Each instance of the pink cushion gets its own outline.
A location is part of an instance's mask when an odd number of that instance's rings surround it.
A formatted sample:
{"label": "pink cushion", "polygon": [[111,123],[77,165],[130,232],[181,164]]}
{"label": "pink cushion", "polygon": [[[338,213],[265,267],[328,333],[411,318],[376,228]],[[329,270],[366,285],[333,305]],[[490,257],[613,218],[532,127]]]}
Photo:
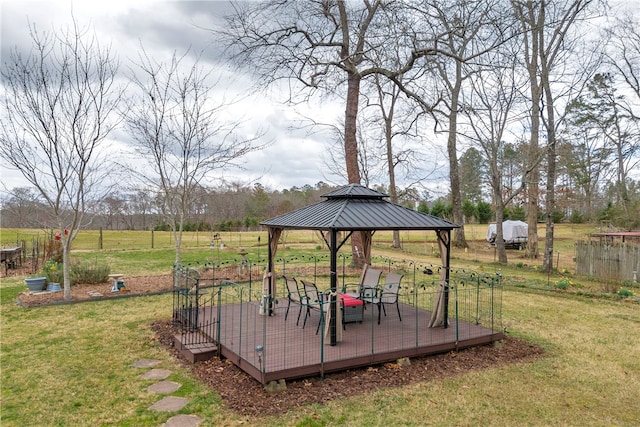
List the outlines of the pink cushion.
{"label": "pink cushion", "polygon": [[364,304],[362,300],[356,298],[349,295],[341,294],[340,296],[343,304],[346,308],[347,307],[359,306]]}

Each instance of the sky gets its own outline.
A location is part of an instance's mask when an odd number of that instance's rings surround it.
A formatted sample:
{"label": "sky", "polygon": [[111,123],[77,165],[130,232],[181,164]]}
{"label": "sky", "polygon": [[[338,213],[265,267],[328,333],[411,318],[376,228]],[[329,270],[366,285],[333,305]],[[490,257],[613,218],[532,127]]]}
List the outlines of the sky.
{"label": "sky", "polygon": [[[116,0],[102,1],[88,0],[71,2],[67,1],[0,0],[1,12],[0,29],[2,62],[7,60],[10,49],[16,48],[26,51],[30,48],[29,23],[42,30],[58,30],[67,26],[73,13],[79,23],[93,28],[101,44],[110,43],[121,62],[120,71],[125,75],[138,58],[141,44],[153,59],[168,60],[174,52],[181,54],[188,51],[191,56],[202,51],[201,63],[205,66],[216,66],[221,56],[221,48],[206,29],[213,28],[221,22],[220,17],[230,8],[227,3],[219,1],[200,1]],[[267,147],[242,159],[243,169],[226,169],[221,177],[227,182],[236,182],[247,185],[259,182],[269,189],[278,190],[315,184],[322,181],[332,184],[344,184],[341,177],[331,175],[325,165],[325,153],[329,148],[332,136],[328,133],[310,133],[297,125],[300,119],[298,112],[311,115],[324,121],[343,121],[344,106],[338,103],[325,103],[311,107],[292,107],[284,105],[274,96],[256,92],[231,108],[228,113],[242,120],[242,133],[249,136],[261,129],[266,132],[261,142],[269,142]],[[220,94],[228,97],[245,96],[252,83],[249,76],[241,76],[233,84],[216,86]],[[17,171],[9,170],[6,164],[0,162],[2,181],[6,189],[29,185]],[[111,134],[106,144],[112,150],[127,152],[129,137],[123,128]]]}
{"label": "sky", "polygon": [[[205,1],[115,0],[99,1],[93,0],[59,1],[0,0],[0,59],[4,62],[8,58],[9,50],[15,47],[25,52],[30,49],[29,23],[43,30],[60,30],[68,25],[73,14],[81,25],[90,25],[102,44],[110,44],[120,60],[122,77],[126,77],[137,59],[142,45],[150,56],[157,60],[168,61],[174,52],[181,54],[188,51],[192,55],[202,52],[201,62],[203,66],[217,67],[220,63],[222,48],[207,30],[221,24],[223,15],[231,9],[227,2],[213,0]],[[325,162],[329,160],[327,153],[334,145],[334,136],[328,131],[310,132],[299,125],[301,114],[312,117],[318,122],[342,124],[344,119],[344,103],[320,101],[315,105],[291,107],[279,102],[277,88],[269,93],[250,91],[252,82],[250,75],[240,75],[233,83],[221,85],[217,93],[229,97],[241,95],[247,98],[229,108],[228,114],[243,121],[242,134],[248,136],[255,135],[260,128],[266,132],[261,142],[269,142],[267,147],[242,158],[243,169],[228,168],[217,179],[248,185],[258,182],[272,191],[317,184],[321,181],[336,185],[345,184],[344,178],[330,174]],[[425,172],[419,171],[414,175],[431,176],[423,183],[435,197],[448,193],[446,157],[444,149],[430,150],[424,162]],[[28,184],[17,171],[11,171],[0,159],[1,192]],[[126,157],[130,152],[130,136],[121,128],[110,135],[106,145]],[[640,0],[612,1],[635,12],[640,14]],[[217,181],[208,184],[215,186]]]}

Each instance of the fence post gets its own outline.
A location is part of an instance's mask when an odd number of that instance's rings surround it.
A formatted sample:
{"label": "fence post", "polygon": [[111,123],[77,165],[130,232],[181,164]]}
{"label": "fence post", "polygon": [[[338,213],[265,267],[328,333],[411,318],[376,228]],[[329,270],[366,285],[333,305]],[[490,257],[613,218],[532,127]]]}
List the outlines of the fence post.
{"label": "fence post", "polygon": [[222,286],[219,286],[218,289],[217,293],[218,293],[217,297],[218,301],[217,306],[216,333],[217,349],[217,353],[220,358],[221,352],[221,341],[220,337],[221,331],[221,310],[222,306],[221,301],[221,294]]}
{"label": "fence post", "polygon": [[[459,304],[458,297],[458,289],[459,283],[456,283],[454,286],[455,309],[456,334],[456,346],[459,341],[459,311],[458,302]],[[445,322],[447,321],[445,318]]]}

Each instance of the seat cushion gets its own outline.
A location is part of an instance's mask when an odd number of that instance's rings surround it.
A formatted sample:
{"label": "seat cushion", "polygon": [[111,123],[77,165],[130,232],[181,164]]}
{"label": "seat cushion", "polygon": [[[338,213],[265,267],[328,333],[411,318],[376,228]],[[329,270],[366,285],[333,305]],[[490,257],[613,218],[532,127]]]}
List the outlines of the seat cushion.
{"label": "seat cushion", "polygon": [[361,300],[349,295],[341,294],[340,296],[344,307],[348,307],[359,306],[364,304],[365,303]]}

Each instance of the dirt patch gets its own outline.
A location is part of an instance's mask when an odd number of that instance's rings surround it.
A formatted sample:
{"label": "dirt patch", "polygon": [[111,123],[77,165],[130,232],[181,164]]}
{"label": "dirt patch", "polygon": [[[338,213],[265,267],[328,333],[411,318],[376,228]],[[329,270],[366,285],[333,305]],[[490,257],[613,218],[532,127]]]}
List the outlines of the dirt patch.
{"label": "dirt patch", "polygon": [[286,390],[269,393],[254,379],[227,360],[213,359],[192,364],[184,360],[173,346],[173,335],[177,333],[169,320],[153,322],[152,327],[160,344],[169,351],[200,380],[219,393],[225,404],[231,409],[245,415],[256,416],[275,415],[305,405],[315,403],[323,404],[335,399],[354,396],[380,389],[399,387],[459,375],[470,371],[491,368],[510,363],[519,363],[533,361],[543,355],[543,350],[535,345],[509,337],[496,344],[476,347],[439,355],[411,359],[409,366],[391,363],[326,375],[324,379],[318,377],[287,381]]}
{"label": "dirt patch", "polygon": [[[118,297],[147,295],[160,292],[169,292],[172,288],[172,275],[165,275],[163,276],[144,276],[130,277],[124,276],[125,288],[118,292],[110,292],[113,286],[113,282],[109,282],[97,284],[78,284],[71,287],[71,302],[82,302],[92,300],[110,299]],[[26,290],[17,296],[19,304],[28,307],[65,303],[62,291],[58,292],[45,292],[33,293]]]}

